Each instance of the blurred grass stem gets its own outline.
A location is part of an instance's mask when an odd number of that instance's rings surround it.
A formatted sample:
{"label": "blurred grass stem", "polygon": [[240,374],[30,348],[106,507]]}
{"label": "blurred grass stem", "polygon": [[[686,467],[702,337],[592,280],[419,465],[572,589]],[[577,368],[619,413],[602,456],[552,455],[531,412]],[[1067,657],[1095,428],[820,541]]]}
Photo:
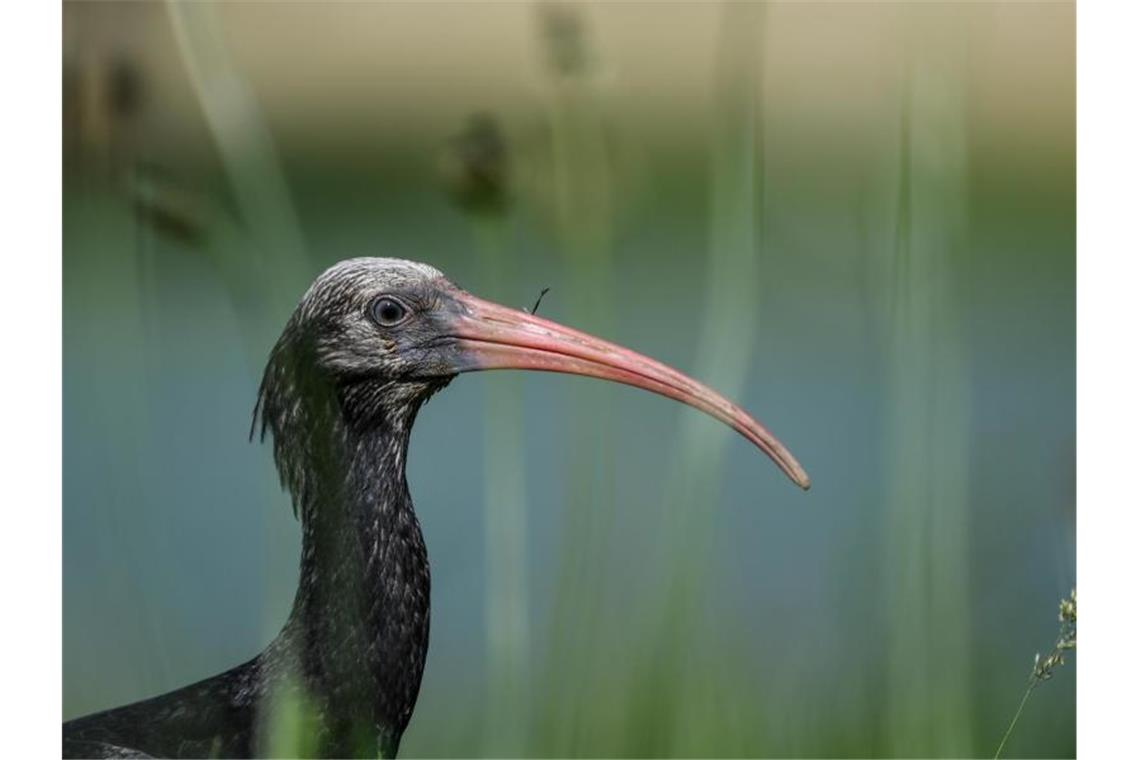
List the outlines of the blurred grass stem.
{"label": "blurred grass stem", "polygon": [[[526,733],[530,723],[530,649],[527,550],[526,476],[522,406],[522,378],[516,373],[504,373],[485,385],[484,424],[484,480],[485,548],[487,575],[487,601],[484,615],[487,639],[488,697],[484,727],[484,748],[490,755],[509,756],[526,754]],[[473,218],[479,258],[483,292],[508,299],[518,292],[506,243],[506,219],[500,216],[477,216]]]}
{"label": "blurred grass stem", "polygon": [[[597,654],[604,651],[604,612],[606,579],[613,570],[609,542],[617,512],[612,435],[611,390],[600,383],[573,383],[573,406],[590,412],[573,418],[566,436],[568,489],[563,514],[565,540],[561,551],[550,630],[546,678],[551,698],[545,702],[539,730],[566,754],[590,754],[598,750],[590,729],[608,708],[589,698],[593,685],[612,671],[613,664]],[[549,67],[550,96],[547,103],[551,145],[555,227],[566,279],[567,322],[589,332],[614,339],[616,325],[612,249],[614,162],[607,139],[611,129],[598,77],[601,55],[594,47],[587,5],[572,3],[544,3],[537,7],[540,35]]]}
{"label": "blurred grass stem", "polygon": [[963,120],[961,62],[954,51],[937,41],[945,31],[932,25],[914,30],[928,43],[914,48],[904,66],[900,114],[897,229],[886,300],[890,308],[886,331],[886,441],[885,584],[888,621],[887,692],[887,736],[891,753],[969,755],[974,752],[969,672],[961,666],[969,656],[969,512],[970,370],[963,326],[964,304],[953,265],[968,252],[967,137]]}
{"label": "blurred grass stem", "polygon": [[[704,270],[703,312],[697,337],[694,375],[733,398],[740,398],[753,357],[758,313],[763,202],[762,102],[764,5],[750,3],[725,3],[721,8],[720,37],[714,87],[716,93],[711,154],[708,242]],[[707,710],[715,710],[716,694],[708,691],[710,680],[703,663],[693,659],[702,613],[700,602],[708,578],[712,520],[697,505],[717,502],[729,433],[705,418],[680,410],[677,414],[679,432],[662,498],[662,583],[658,586],[656,610],[647,618],[656,622],[647,636],[658,640],[642,669],[649,671],[640,687],[661,693],[639,695],[634,704],[652,709],[665,727],[631,750],[643,755],[699,753],[709,743]],[[652,674],[665,662],[672,663],[667,686]]]}
{"label": "blurred grass stem", "polygon": [[[238,209],[236,221],[215,204],[213,218],[223,234],[214,242],[224,249],[211,251],[234,307],[248,318],[242,319],[251,370],[255,379],[282,323],[314,274],[278,153],[267,123],[257,103],[256,95],[233,60],[227,47],[220,16],[225,6],[168,0],[166,8],[182,60],[216,145]],[[281,523],[265,512],[267,565],[274,565],[273,553],[290,550],[292,542],[282,535]],[[304,703],[286,699],[273,702],[287,712],[277,721],[282,726],[296,726]],[[275,635],[284,609],[265,610],[266,628]],[[265,484],[265,503],[273,501]]]}

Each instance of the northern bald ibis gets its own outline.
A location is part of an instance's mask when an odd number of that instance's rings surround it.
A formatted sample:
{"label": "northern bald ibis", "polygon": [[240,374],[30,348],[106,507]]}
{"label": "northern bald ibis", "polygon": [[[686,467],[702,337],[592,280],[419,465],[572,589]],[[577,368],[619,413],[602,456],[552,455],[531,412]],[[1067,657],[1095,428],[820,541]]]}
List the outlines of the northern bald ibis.
{"label": "northern bald ibis", "polygon": [[303,535],[299,585],[291,613],[279,635],[255,658],[219,675],[154,698],[69,721],[63,725],[64,756],[258,756],[270,751],[265,736],[279,699],[300,699],[316,718],[308,725],[312,749],[323,756],[394,756],[417,699],[428,644],[430,575],[426,549],[405,478],[405,461],[412,425],[422,404],[462,372],[509,368],[571,373],[637,386],[688,404],[729,425],[762,450],[801,488],[809,488],[808,474],[778,440],[742,410],[707,387],[666,366],[631,351],[528,313],[480,300],[453,285],[431,266],[397,259],[361,258],[340,262],[320,275],[301,299],[269,357],[254,412],[254,434],[272,434],[275,462],[301,521]]}

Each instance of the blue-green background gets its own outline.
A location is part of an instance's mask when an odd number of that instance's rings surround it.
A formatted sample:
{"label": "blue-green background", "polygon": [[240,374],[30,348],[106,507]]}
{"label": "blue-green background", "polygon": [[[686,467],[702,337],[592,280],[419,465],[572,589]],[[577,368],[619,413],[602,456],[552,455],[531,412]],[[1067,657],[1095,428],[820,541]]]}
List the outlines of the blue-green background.
{"label": "blue-green background", "polygon": [[[1075,585],[1074,46],[1070,4],[826,5],[231,4],[178,11],[162,4],[64,3],[64,718],[142,698],[218,672],[258,653],[286,617],[296,578],[299,530],[265,447],[246,440],[261,364],[292,305],[320,269],[348,255],[391,255],[427,261],[479,295],[521,308],[550,286],[541,313],[634,348],[728,390],[784,441],[813,475],[813,490],[801,494],[758,452],[692,411],[646,393],[569,376],[497,373],[462,376],[423,410],[413,438],[408,474],[433,565],[432,640],[423,687],[402,755],[991,755],[1024,690],[1035,652],[1048,650],[1056,633],[1056,602]],[[488,113],[505,136],[508,203],[504,214],[469,214],[456,202],[455,143],[473,113]],[[1007,755],[1075,755],[1075,657],[1032,696]],[[520,483],[522,513],[487,508],[487,480]],[[577,57],[559,68],[550,50],[569,44]]]}

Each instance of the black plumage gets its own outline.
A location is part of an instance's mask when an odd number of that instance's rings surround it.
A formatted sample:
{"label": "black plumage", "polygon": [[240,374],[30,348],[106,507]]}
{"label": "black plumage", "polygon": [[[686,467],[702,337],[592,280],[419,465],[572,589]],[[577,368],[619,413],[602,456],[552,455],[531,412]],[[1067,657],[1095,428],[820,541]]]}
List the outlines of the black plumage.
{"label": "black plumage", "polygon": [[410,432],[421,405],[460,372],[508,367],[579,373],[640,386],[691,404],[731,425],[763,449],[800,485],[807,487],[807,476],[787,451],[750,417],[705,387],[651,360],[537,317],[484,302],[456,288],[429,266],[393,259],[353,259],[334,266],[317,279],[298,305],[270,356],[259,391],[251,436],[272,435],[275,463],[303,527],[300,579],[291,613],[278,636],[257,657],[219,675],[160,696],[66,722],[63,726],[63,752],[68,757],[245,757],[266,755],[277,706],[291,700],[306,707],[306,747],[318,756],[395,756],[416,701],[428,648],[430,577],[426,548],[406,482],[405,469]]}

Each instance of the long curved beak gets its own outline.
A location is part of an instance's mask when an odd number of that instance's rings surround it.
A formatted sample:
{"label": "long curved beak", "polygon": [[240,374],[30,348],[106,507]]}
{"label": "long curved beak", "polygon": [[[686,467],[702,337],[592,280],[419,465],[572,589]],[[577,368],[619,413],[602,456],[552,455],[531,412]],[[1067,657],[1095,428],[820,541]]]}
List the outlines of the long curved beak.
{"label": "long curved beak", "polygon": [[625,348],[528,313],[485,301],[458,290],[452,294],[460,306],[451,330],[459,352],[459,372],[499,369],[520,369],[577,374],[625,384],[651,391],[696,408],[731,427],[768,455],[791,480],[805,490],[811,486],[808,475],[792,454],[764,427],[740,408],[710,388],[663,364]]}

